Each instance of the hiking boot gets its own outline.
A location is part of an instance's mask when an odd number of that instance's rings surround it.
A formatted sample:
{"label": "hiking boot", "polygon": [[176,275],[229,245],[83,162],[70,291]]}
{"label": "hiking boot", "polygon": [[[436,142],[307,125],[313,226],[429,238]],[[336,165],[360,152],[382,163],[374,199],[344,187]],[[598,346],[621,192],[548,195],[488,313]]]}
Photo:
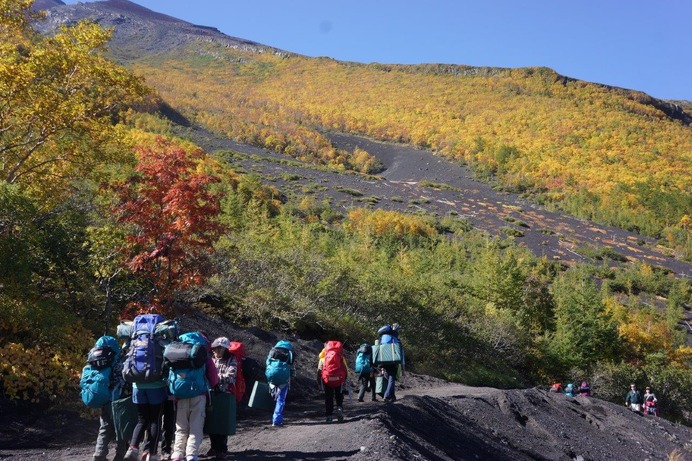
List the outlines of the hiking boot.
{"label": "hiking boot", "polygon": [[358,398],[358,402],[364,402],[364,399],[360,398]]}
{"label": "hiking boot", "polygon": [[341,407],[337,407],[336,413],[338,422],[342,423],[344,419],[343,412],[343,411]]}
{"label": "hiking boot", "polygon": [[140,461],[139,450],[138,448],[133,447],[129,447],[125,455],[124,460],[127,461]]}
{"label": "hiking boot", "polygon": [[375,397],[374,397],[371,399],[373,402],[377,402],[379,400]]}

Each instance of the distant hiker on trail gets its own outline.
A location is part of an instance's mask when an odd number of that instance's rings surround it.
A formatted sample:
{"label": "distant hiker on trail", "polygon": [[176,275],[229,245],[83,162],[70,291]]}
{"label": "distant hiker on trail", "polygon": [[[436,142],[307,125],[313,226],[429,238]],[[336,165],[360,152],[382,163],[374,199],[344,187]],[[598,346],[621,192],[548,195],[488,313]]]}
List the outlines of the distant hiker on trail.
{"label": "distant hiker on trail", "polygon": [[287,394],[290,387],[290,379],[295,376],[294,360],[294,356],[291,343],[286,340],[280,340],[276,344],[269,352],[266,361],[266,366],[265,375],[269,384],[271,394],[275,401],[275,406],[272,418],[272,426],[280,428],[283,424],[283,411],[285,404]]}
{"label": "distant hiker on trail", "polygon": [[554,393],[561,393],[563,392],[562,383],[560,382],[556,382],[550,387],[549,392]]}
{"label": "distant hiker on trail", "polygon": [[358,375],[359,388],[358,401],[363,402],[366,391],[370,389],[372,394],[371,401],[377,401],[376,395],[376,369],[373,365],[372,360],[372,346],[364,342],[359,348],[356,355],[355,364],[355,370]]}
{"label": "distant hiker on trail", "polygon": [[206,335],[201,332],[190,332],[180,335],[179,340],[166,348],[165,356],[170,365],[168,380],[170,392],[177,398],[176,429],[172,460],[197,460],[199,456],[199,448],[202,441],[207,398],[209,391],[217,385],[219,380],[218,373],[210,352],[211,348]]}
{"label": "distant hiker on trail", "polygon": [[591,396],[591,388],[588,382],[584,381],[582,381],[578,391],[580,396]]}
{"label": "distant hiker on trail", "polygon": [[[238,369],[238,363],[236,358],[230,351],[231,343],[229,339],[225,337],[219,337],[214,340],[211,346],[213,354],[213,361],[218,371],[219,381],[215,388],[218,391],[226,393],[233,393]],[[228,436],[224,434],[218,434],[210,431],[209,437],[211,444],[211,449],[207,452],[206,456],[224,460],[228,452],[228,445],[227,447]]]}
{"label": "distant hiker on trail", "polygon": [[630,390],[626,396],[625,405],[633,411],[637,412],[641,412],[643,402],[643,398],[640,392],[636,388],[636,384],[630,384]]}
{"label": "distant hiker on trail", "polygon": [[384,402],[396,402],[396,397],[395,392],[397,375],[403,370],[404,362],[404,357],[403,348],[398,337],[399,331],[399,323],[393,323],[395,324],[382,326],[378,331],[378,339],[373,350],[373,364],[380,366],[383,371],[383,375],[387,382],[384,398]]}
{"label": "distant hiker on trail", "polygon": [[644,401],[645,410],[645,414],[658,416],[658,412],[657,399],[655,395],[651,390],[651,388],[647,386],[645,389],[645,393],[643,397]]}
{"label": "distant hiker on trail", "polygon": [[326,422],[331,423],[333,419],[334,407],[334,400],[336,400],[336,414],[338,422],[343,422],[343,399],[344,401],[343,386],[348,374],[347,367],[347,363],[343,353],[343,344],[339,341],[327,341],[319,356],[317,375],[318,389],[323,387],[325,395]]}
{"label": "distant hiker on trail", "polygon": [[565,388],[565,395],[571,397],[575,397],[576,391],[575,387],[573,383],[568,383]]}
{"label": "distant hiker on trail", "polygon": [[[100,425],[93,457],[93,461],[106,461],[109,449],[108,444],[116,439],[111,402],[119,398],[126,384],[122,378],[122,369],[124,357],[118,344],[117,339],[111,336],[102,336],[96,342],[94,346],[90,351],[87,358],[87,364],[84,368],[80,382],[82,400],[88,407],[100,409]],[[115,460],[122,460],[128,448],[128,442],[123,440],[116,443]]]}

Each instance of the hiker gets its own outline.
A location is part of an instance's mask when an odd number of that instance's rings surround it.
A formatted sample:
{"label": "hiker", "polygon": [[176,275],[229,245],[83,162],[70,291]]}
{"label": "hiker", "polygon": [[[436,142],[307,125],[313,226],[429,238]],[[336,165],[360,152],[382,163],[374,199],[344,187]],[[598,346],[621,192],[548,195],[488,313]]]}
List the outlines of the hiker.
{"label": "hiker", "polygon": [[290,379],[295,376],[294,357],[291,343],[286,340],[280,340],[276,344],[269,352],[266,361],[265,375],[269,384],[270,393],[275,401],[275,406],[272,418],[272,427],[283,427],[283,411],[285,404],[288,391],[290,387]]}
{"label": "hiker", "polygon": [[163,405],[162,426],[161,449],[161,460],[169,460],[172,454],[175,437],[176,427],[176,405],[175,398],[167,388],[167,398]]}
{"label": "hiker", "polygon": [[381,367],[383,376],[387,383],[384,395],[384,401],[388,403],[397,401],[395,393],[397,376],[403,368],[403,348],[398,337],[399,331],[399,324],[395,323],[391,325],[385,325],[378,330],[379,344],[395,344],[399,345],[400,357],[396,358],[392,362],[378,363]]}
{"label": "hiker", "polygon": [[[231,342],[227,337],[219,337],[212,342],[211,349],[213,353],[213,360],[218,372],[219,381],[214,389],[219,392],[232,393],[235,389],[235,385],[238,368],[238,363],[236,357],[230,352]],[[207,452],[206,456],[218,459],[225,459],[227,455],[228,451],[227,441],[228,437],[226,434],[220,434],[210,433],[209,436],[211,444],[211,449]]]}
{"label": "hiker", "polygon": [[163,359],[164,339],[156,334],[158,325],[164,322],[164,318],[157,314],[145,314],[136,316],[133,322],[129,351],[123,367],[122,375],[125,381],[132,382],[132,400],[137,410],[137,423],[133,430],[131,441],[124,460],[140,460],[139,447],[146,435],[149,442],[148,447],[149,453],[143,453],[143,457],[153,460],[158,460],[158,448],[161,417],[164,403],[167,398],[165,375],[163,368]]}
{"label": "hiker", "polygon": [[325,395],[326,423],[331,423],[333,419],[334,407],[334,400],[336,400],[336,414],[338,422],[343,422],[343,399],[344,401],[343,386],[348,375],[346,359],[343,354],[343,344],[339,341],[328,341],[320,353],[317,370],[317,375],[318,389],[323,388]]}
{"label": "hiker", "polygon": [[199,459],[199,448],[203,438],[203,431],[208,392],[218,384],[219,380],[218,373],[211,354],[211,348],[206,335],[201,332],[190,332],[182,334],[179,338],[180,343],[189,345],[191,359],[189,365],[184,366],[178,365],[172,366],[169,372],[169,390],[177,398],[176,419],[176,429],[172,459],[174,461],[195,460]]}
{"label": "hiker", "polygon": [[625,405],[633,411],[637,412],[641,412],[643,402],[643,398],[640,392],[636,388],[636,384],[630,384],[630,390],[626,396]]}
{"label": "hiker", "polygon": [[377,401],[376,394],[376,378],[377,374],[372,362],[372,346],[366,343],[360,345],[360,347],[356,355],[355,366],[355,370],[358,375],[359,388],[358,401],[360,402],[364,402],[364,396],[368,389],[370,389],[372,394],[371,401]]}
{"label": "hiker", "polygon": [[[111,401],[120,398],[121,391],[125,388],[125,383],[121,376],[124,357],[118,344],[117,339],[111,336],[102,336],[96,341],[87,358],[87,364],[84,368],[80,382],[80,386],[82,390],[82,400],[87,406],[100,409],[100,425],[93,457],[93,461],[107,461],[108,451],[109,442],[116,440],[115,428],[113,420]],[[128,447],[127,441],[117,441],[114,460],[119,461],[123,459]]]}
{"label": "hiker", "polygon": [[580,386],[578,390],[580,396],[591,396],[591,389],[589,383],[585,381],[582,381]]}
{"label": "hiker", "polygon": [[644,402],[645,414],[658,416],[658,412],[657,399],[655,395],[651,390],[651,388],[647,386],[643,397]]}
{"label": "hiker", "polygon": [[549,392],[554,393],[562,393],[563,390],[561,382],[557,382],[553,383],[549,390]]}
{"label": "hiker", "polygon": [[575,387],[573,383],[568,383],[565,388],[565,395],[571,397],[575,397]]}

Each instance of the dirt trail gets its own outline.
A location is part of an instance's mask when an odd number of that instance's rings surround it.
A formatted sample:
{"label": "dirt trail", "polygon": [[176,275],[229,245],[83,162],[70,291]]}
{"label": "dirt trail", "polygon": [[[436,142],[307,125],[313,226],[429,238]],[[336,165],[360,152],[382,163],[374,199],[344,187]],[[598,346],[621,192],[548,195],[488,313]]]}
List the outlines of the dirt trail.
{"label": "dirt trail", "polygon": [[[292,384],[284,414],[286,423],[282,428],[272,428],[270,412],[244,408],[238,423],[237,434],[229,439],[229,447],[235,460],[493,460],[664,460],[676,449],[690,458],[692,454],[692,428],[673,424],[663,419],[636,415],[622,407],[594,398],[571,398],[537,389],[518,389],[508,390],[452,384],[436,378],[407,372],[397,388],[398,400],[392,404],[381,401],[360,403],[346,397],[344,404],[345,421],[341,423],[325,423],[323,395],[316,390],[315,369],[322,342],[290,338],[296,352],[296,377]],[[46,410],[33,407],[20,408],[0,400],[0,459],[15,461],[86,461],[91,459],[98,429],[98,418],[86,414],[77,395],[69,405]],[[260,360],[277,340],[278,335],[255,328],[239,328],[218,318],[198,312],[193,312],[181,318],[181,331],[205,330],[213,337],[224,335],[245,343],[249,357]],[[205,437],[200,453],[209,451],[209,440]]]}
{"label": "dirt trail", "polygon": [[[345,401],[345,422],[328,424],[324,422],[323,401],[316,399],[290,403],[285,410],[286,425],[280,428],[271,427],[269,413],[256,413],[239,422],[237,435],[228,439],[234,460],[413,460],[600,460],[663,460],[676,449],[689,456],[692,451],[692,429],[657,418],[638,416],[623,408],[594,398],[570,398],[536,389],[504,390],[432,383],[423,387],[401,389],[397,403]],[[0,458],[16,461],[32,460],[85,461],[91,458],[93,446],[89,444],[62,449],[42,450],[0,451]],[[201,454],[209,449],[208,439],[204,439]]]}

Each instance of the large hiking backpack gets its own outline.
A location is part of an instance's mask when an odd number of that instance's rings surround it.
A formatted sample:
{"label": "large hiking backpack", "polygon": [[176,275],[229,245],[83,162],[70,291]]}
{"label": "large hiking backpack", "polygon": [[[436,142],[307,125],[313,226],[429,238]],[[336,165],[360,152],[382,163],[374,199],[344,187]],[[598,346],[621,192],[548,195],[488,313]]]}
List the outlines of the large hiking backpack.
{"label": "large hiking backpack", "polygon": [[209,389],[209,384],[206,375],[207,340],[200,332],[189,332],[184,334],[180,335],[178,342],[192,346],[190,350],[194,349],[196,350],[203,349],[205,358],[200,364],[198,360],[190,360],[188,363],[189,367],[183,367],[175,369],[170,366],[168,380],[170,393],[178,398],[192,398],[206,393]]}
{"label": "large hiking backpack", "polygon": [[229,352],[236,357],[237,365],[236,378],[232,390],[236,398],[237,402],[240,402],[244,397],[246,390],[246,384],[243,369],[243,363],[246,357],[246,350],[244,344],[238,341],[231,341],[230,343]]}
{"label": "large hiking backpack", "polygon": [[136,316],[133,322],[130,345],[122,371],[123,379],[129,383],[149,383],[162,380],[163,360],[163,353],[165,345],[169,339],[166,335],[156,333],[158,324],[164,322],[164,318],[157,314],[145,314]]}
{"label": "large hiking backpack", "polygon": [[291,343],[285,340],[281,340],[270,350],[266,362],[265,376],[270,384],[281,385],[288,383],[290,379],[291,369],[293,362],[293,353]]}
{"label": "large hiking backpack", "polygon": [[385,365],[404,364],[404,352],[400,342],[399,342],[397,338],[396,342],[376,344],[372,346],[372,357],[374,365]]}
{"label": "large hiking backpack", "polygon": [[120,354],[120,348],[115,338],[110,336],[103,336],[96,341],[94,346],[89,352],[87,359],[87,365],[83,368],[80,381],[81,397],[83,402],[87,407],[94,408],[99,408],[114,399],[114,392],[118,394],[115,398],[119,397],[119,390],[112,389],[112,377],[113,367]]}
{"label": "large hiking backpack", "polygon": [[358,373],[368,373],[371,371],[372,355],[372,348],[369,344],[365,343],[359,347],[356,355],[355,364],[355,371]]}
{"label": "large hiking backpack", "polygon": [[205,343],[195,343],[179,341],[173,341],[164,348],[164,361],[166,366],[175,370],[189,368],[199,368],[205,364],[208,356]]}
{"label": "large hiking backpack", "polygon": [[341,386],[347,378],[347,369],[343,359],[343,344],[339,341],[328,341],[325,348],[324,361],[322,369],[322,380],[326,386],[336,388]]}

